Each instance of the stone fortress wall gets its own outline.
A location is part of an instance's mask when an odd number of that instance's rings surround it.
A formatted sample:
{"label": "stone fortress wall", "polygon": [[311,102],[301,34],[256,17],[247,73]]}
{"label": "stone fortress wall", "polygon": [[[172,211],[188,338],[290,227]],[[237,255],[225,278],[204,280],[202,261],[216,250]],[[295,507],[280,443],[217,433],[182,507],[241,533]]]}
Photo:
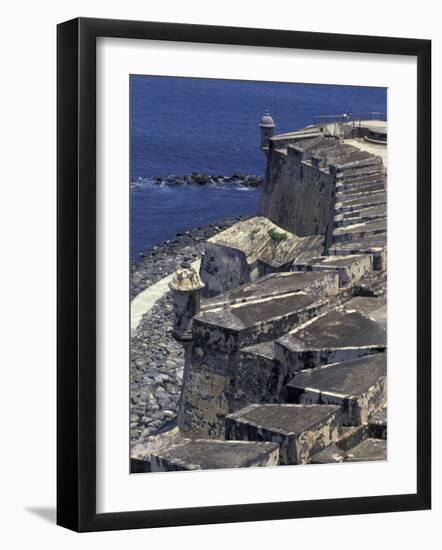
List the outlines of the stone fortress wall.
{"label": "stone fortress wall", "polygon": [[274,122],[267,112],[261,122],[261,147],[267,156],[267,171],[258,216],[238,223],[207,240],[199,275],[187,264],[180,267],[171,286],[175,297],[175,331],[186,355],[179,413],[173,428],[138,442],[131,451],[133,471],[157,471],[334,462],[362,460],[382,460],[386,458],[386,346],[386,126],[384,121],[346,121],[312,126],[288,134],[273,136]]}
{"label": "stone fortress wall", "polygon": [[326,167],[320,166],[319,159],[310,157],[307,149],[298,146],[294,144],[272,149],[269,155],[265,181],[262,191],[259,207],[259,214],[265,216],[279,226],[300,236],[325,234],[332,217],[332,210],[334,202],[334,174]]}

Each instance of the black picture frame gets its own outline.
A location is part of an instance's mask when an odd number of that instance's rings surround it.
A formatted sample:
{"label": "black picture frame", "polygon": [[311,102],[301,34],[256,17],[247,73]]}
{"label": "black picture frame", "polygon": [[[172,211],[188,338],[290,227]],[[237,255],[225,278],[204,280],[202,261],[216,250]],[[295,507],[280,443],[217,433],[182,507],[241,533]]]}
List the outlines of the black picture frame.
{"label": "black picture frame", "polygon": [[[431,181],[431,40],[333,34],[150,22],[79,18],[57,25],[58,58],[57,62],[58,214],[58,279],[57,306],[58,324],[57,415],[57,524],[78,532],[280,519],[419,510],[429,509],[431,505],[431,389],[430,271]],[[108,37],[286,48],[415,56],[417,60],[417,270],[417,493],[368,497],[250,504],[110,513],[96,513],[96,243],[94,237],[96,231],[96,37]]]}

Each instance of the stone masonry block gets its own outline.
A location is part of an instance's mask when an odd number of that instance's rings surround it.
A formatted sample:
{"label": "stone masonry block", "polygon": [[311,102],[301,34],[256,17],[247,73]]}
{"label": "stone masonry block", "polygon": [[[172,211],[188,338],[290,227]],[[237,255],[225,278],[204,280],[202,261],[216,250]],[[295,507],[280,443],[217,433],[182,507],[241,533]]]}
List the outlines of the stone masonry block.
{"label": "stone masonry block", "polygon": [[271,441],[277,443],[280,449],[280,464],[299,464],[308,462],[313,454],[326,447],[338,439],[341,428],[341,416],[339,407],[331,405],[325,406],[281,404],[252,405],[226,417],[226,438],[253,441]]}
{"label": "stone masonry block", "polygon": [[316,404],[335,404],[340,406],[342,410],[342,425],[357,425],[367,423],[371,415],[385,405],[386,401],[387,382],[386,357],[384,353],[374,355],[312,369],[296,374],[294,378],[288,385],[288,400],[293,403]]}

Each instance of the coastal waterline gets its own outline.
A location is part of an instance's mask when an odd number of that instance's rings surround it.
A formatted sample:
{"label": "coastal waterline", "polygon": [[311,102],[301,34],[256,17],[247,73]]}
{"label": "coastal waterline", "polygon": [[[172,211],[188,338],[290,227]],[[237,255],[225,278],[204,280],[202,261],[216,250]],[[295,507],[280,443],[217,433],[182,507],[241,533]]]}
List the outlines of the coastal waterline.
{"label": "coastal waterline", "polygon": [[197,227],[202,227],[216,220],[234,215],[253,216],[257,211],[260,192],[259,188],[248,187],[179,185],[178,186],[158,185],[152,183],[137,187],[133,187],[131,191],[131,261],[136,262],[139,258],[140,254],[167,240],[173,240],[178,233]]}

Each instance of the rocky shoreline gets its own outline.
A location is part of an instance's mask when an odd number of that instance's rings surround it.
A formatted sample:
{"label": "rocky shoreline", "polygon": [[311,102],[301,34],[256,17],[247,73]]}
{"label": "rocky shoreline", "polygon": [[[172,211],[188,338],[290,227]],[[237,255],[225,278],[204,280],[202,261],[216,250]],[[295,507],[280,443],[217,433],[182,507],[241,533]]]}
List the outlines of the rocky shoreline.
{"label": "rocky shoreline", "polygon": [[[171,293],[167,294],[159,300],[148,314],[144,316],[135,332],[131,337],[130,396],[130,421],[131,441],[150,435],[172,420],[177,415],[184,364],[184,355],[182,346],[176,342],[172,336],[173,307]],[[143,253],[140,258],[131,268],[131,299],[143,290],[176,270],[177,266],[186,258],[197,259],[203,251],[205,241],[212,236],[226,229],[244,217],[239,216],[217,221],[205,226],[177,233],[174,239],[169,240]]]}
{"label": "rocky shoreline", "polygon": [[204,249],[204,242],[214,235],[226,229],[237,222],[246,219],[243,215],[230,218],[225,218],[206,225],[176,233],[175,237],[164,242],[140,254],[139,260],[132,264],[130,277],[131,285],[130,293],[132,299],[140,292],[171,273],[175,271],[178,266],[185,258],[190,258],[192,261],[200,257]]}
{"label": "rocky shoreline", "polygon": [[190,173],[192,174],[146,177],[140,177],[131,184],[134,188],[145,186],[147,184],[153,184],[161,186],[167,185],[168,186],[190,185],[207,186],[211,185],[218,186],[249,187],[256,188],[261,187],[264,181],[264,177],[250,174],[235,173],[231,175],[219,175],[196,173]]}

